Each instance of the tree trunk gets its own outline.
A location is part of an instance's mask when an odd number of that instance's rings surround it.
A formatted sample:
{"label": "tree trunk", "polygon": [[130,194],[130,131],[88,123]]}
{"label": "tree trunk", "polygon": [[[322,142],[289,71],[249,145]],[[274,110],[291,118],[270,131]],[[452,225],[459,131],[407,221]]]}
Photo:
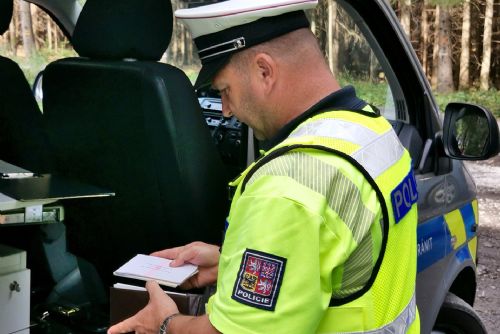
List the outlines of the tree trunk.
{"label": "tree trunk", "polygon": [[170,44],[170,54],[169,60],[171,64],[175,65],[177,60],[177,52],[176,54],[177,48],[177,40],[175,32],[172,36],[172,41]]}
{"label": "tree trunk", "polygon": [[187,41],[186,33],[186,30],[183,26],[183,28],[181,31],[181,54],[182,54],[180,66],[183,66],[187,64],[187,57],[186,53],[187,47],[186,45]]}
{"label": "tree trunk", "polygon": [[316,6],[315,13],[315,22],[316,20],[315,29],[315,34],[318,40],[321,49],[324,53],[325,57],[329,56],[328,55],[328,49],[327,45],[328,41],[327,39],[328,27],[327,28],[328,22],[328,2],[319,2],[318,6]]}
{"label": "tree trunk", "polygon": [[40,48],[40,44],[37,38],[37,34],[36,34],[38,30],[37,27],[37,20],[36,22],[37,14],[37,8],[36,6],[32,6],[30,5],[29,7],[31,20],[31,24],[33,35],[34,40],[35,44],[35,50],[39,50]]}
{"label": "tree trunk", "polygon": [[429,32],[428,17],[427,8],[428,4],[428,0],[424,0],[422,8],[421,23],[421,48],[422,52],[421,53],[422,65],[424,73],[425,74],[427,75],[428,71],[428,58],[427,60],[428,54],[427,55],[428,49],[428,36]]}
{"label": "tree trunk", "polygon": [[461,89],[469,89],[469,80],[470,48],[470,0],[465,0],[463,9],[462,34],[462,41],[461,45],[462,49],[460,52],[460,72],[458,78],[458,87]]}
{"label": "tree trunk", "polygon": [[187,38],[186,37],[187,43],[187,54],[188,58],[187,59],[187,63],[188,65],[192,65],[195,63],[194,54],[193,40],[191,35],[188,29],[185,29]]}
{"label": "tree trunk", "polygon": [[35,50],[35,44],[33,31],[32,26],[31,14],[30,9],[30,3],[23,1],[19,1],[19,12],[21,20],[21,29],[23,45],[24,53],[25,57],[28,57],[34,54]]}
{"label": "tree trunk", "polygon": [[47,20],[46,22],[47,28],[47,39],[48,49],[50,50],[54,49],[52,47],[53,42],[52,41],[52,24],[51,20]]}
{"label": "tree trunk", "polygon": [[451,32],[451,20],[450,9],[444,6],[440,8],[439,15],[439,19],[438,42],[439,46],[438,57],[438,73],[437,92],[442,93],[446,93],[454,91],[452,65],[452,53],[450,36]]}
{"label": "tree trunk", "polygon": [[337,12],[338,7],[337,2],[333,1],[329,3],[328,12],[328,56],[329,66],[331,70],[334,75],[338,75],[339,71],[338,64],[339,42],[338,37]]}
{"label": "tree trunk", "polygon": [[400,4],[401,12],[400,22],[408,38],[410,38],[411,26],[411,0],[401,0]]}
{"label": "tree trunk", "polygon": [[373,51],[370,51],[369,60],[369,76],[370,82],[377,83],[379,80],[378,72],[379,66],[378,60]]}
{"label": "tree trunk", "polygon": [[437,89],[438,79],[438,65],[439,45],[438,41],[439,39],[440,19],[440,6],[436,6],[435,11],[434,24],[433,45],[432,64],[432,68],[431,85],[433,89]]}
{"label": "tree trunk", "polygon": [[53,41],[54,45],[54,50],[57,51],[58,51],[59,43],[59,32],[56,25],[54,23],[54,27],[53,31],[54,37]]}
{"label": "tree trunk", "polygon": [[10,49],[14,57],[15,56],[17,55],[17,46],[16,31],[16,27],[14,17],[13,17],[10,23],[9,30],[9,39]]}
{"label": "tree trunk", "polygon": [[17,13],[17,6],[18,6],[17,2],[13,2],[13,12],[11,21],[9,27],[9,38],[10,46],[12,53],[13,56],[17,56],[17,42],[18,40],[17,35],[18,37],[17,24],[18,20]]}
{"label": "tree trunk", "polygon": [[492,30],[493,8],[493,4],[494,0],[486,0],[486,5],[484,26],[483,43],[483,52],[481,65],[480,78],[480,90],[489,90],[489,81],[491,61],[491,52]]}

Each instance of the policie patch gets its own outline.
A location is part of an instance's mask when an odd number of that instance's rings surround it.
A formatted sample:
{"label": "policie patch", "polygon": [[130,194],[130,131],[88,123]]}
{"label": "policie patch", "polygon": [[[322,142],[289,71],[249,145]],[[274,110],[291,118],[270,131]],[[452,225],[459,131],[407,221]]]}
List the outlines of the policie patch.
{"label": "policie patch", "polygon": [[241,265],[233,291],[232,298],[238,302],[264,310],[274,311],[282,281],[286,263],[286,259],[281,257],[254,250],[248,249],[243,254]]}

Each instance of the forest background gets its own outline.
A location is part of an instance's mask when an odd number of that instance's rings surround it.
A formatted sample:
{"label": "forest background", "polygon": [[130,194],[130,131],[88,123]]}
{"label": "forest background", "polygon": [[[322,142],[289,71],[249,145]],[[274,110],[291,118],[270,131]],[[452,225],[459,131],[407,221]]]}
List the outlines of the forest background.
{"label": "forest background", "polygon": [[[481,104],[490,109],[498,118],[500,115],[500,0],[391,0],[391,4],[395,11],[403,28],[410,40],[436,96],[441,111],[449,101],[460,101]],[[69,41],[49,16],[33,4],[20,0],[15,0],[13,19],[9,31],[0,37],[0,53],[13,58],[20,64],[31,84],[37,74],[48,63],[56,59],[76,55]],[[342,53],[359,40],[356,29],[336,18],[342,14],[334,1],[321,1],[315,12],[311,14],[312,28],[318,38],[333,71],[337,74],[342,66]],[[185,69],[190,76],[195,76],[199,63],[189,33],[180,22],[176,22],[171,45],[161,60]],[[349,81],[356,86],[364,82],[377,80],[377,73],[370,70],[353,74]],[[185,7],[186,3],[179,0],[172,0],[174,9]]]}

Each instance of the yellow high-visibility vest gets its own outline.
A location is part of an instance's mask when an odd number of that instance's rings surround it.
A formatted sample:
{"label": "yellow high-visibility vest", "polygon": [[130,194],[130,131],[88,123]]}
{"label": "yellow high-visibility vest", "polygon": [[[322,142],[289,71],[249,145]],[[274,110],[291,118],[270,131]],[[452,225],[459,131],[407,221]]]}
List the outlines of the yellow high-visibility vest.
{"label": "yellow high-visibility vest", "polygon": [[[416,259],[417,189],[411,166],[411,159],[387,121],[371,112],[338,110],[319,114],[299,125],[288,138],[269,151],[259,160],[247,168],[231,185],[237,187],[228,219],[228,226],[219,264],[217,292],[209,301],[207,309],[211,323],[222,333],[419,333],[419,319],[415,301]],[[270,279],[252,266],[252,261],[272,269]]]}

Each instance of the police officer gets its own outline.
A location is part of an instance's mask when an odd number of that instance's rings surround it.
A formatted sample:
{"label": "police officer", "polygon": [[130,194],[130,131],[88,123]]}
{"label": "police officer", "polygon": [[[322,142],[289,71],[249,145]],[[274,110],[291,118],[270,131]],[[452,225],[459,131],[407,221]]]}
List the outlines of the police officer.
{"label": "police officer", "polygon": [[233,115],[250,126],[258,139],[267,140],[267,150],[259,160],[247,168],[231,185],[235,190],[221,254],[217,246],[198,243],[154,253],[174,260],[174,266],[187,262],[199,265],[199,273],[184,286],[197,287],[217,282],[217,291],[207,303],[207,315],[196,317],[180,316],[176,306],[155,283],[147,282],[151,302],[139,313],[110,329],[110,333],[129,332],[164,333],[360,333],[419,333],[419,321],[415,303],[417,196],[410,158],[387,121],[377,115],[369,105],[357,97],[352,86],[340,87],[325,62],[303,10],[315,7],[317,0],[282,0],[252,1],[230,0],[217,4],[177,11],[175,15],[189,25],[203,65],[195,86],[200,87],[210,84],[221,93],[224,116]]}

